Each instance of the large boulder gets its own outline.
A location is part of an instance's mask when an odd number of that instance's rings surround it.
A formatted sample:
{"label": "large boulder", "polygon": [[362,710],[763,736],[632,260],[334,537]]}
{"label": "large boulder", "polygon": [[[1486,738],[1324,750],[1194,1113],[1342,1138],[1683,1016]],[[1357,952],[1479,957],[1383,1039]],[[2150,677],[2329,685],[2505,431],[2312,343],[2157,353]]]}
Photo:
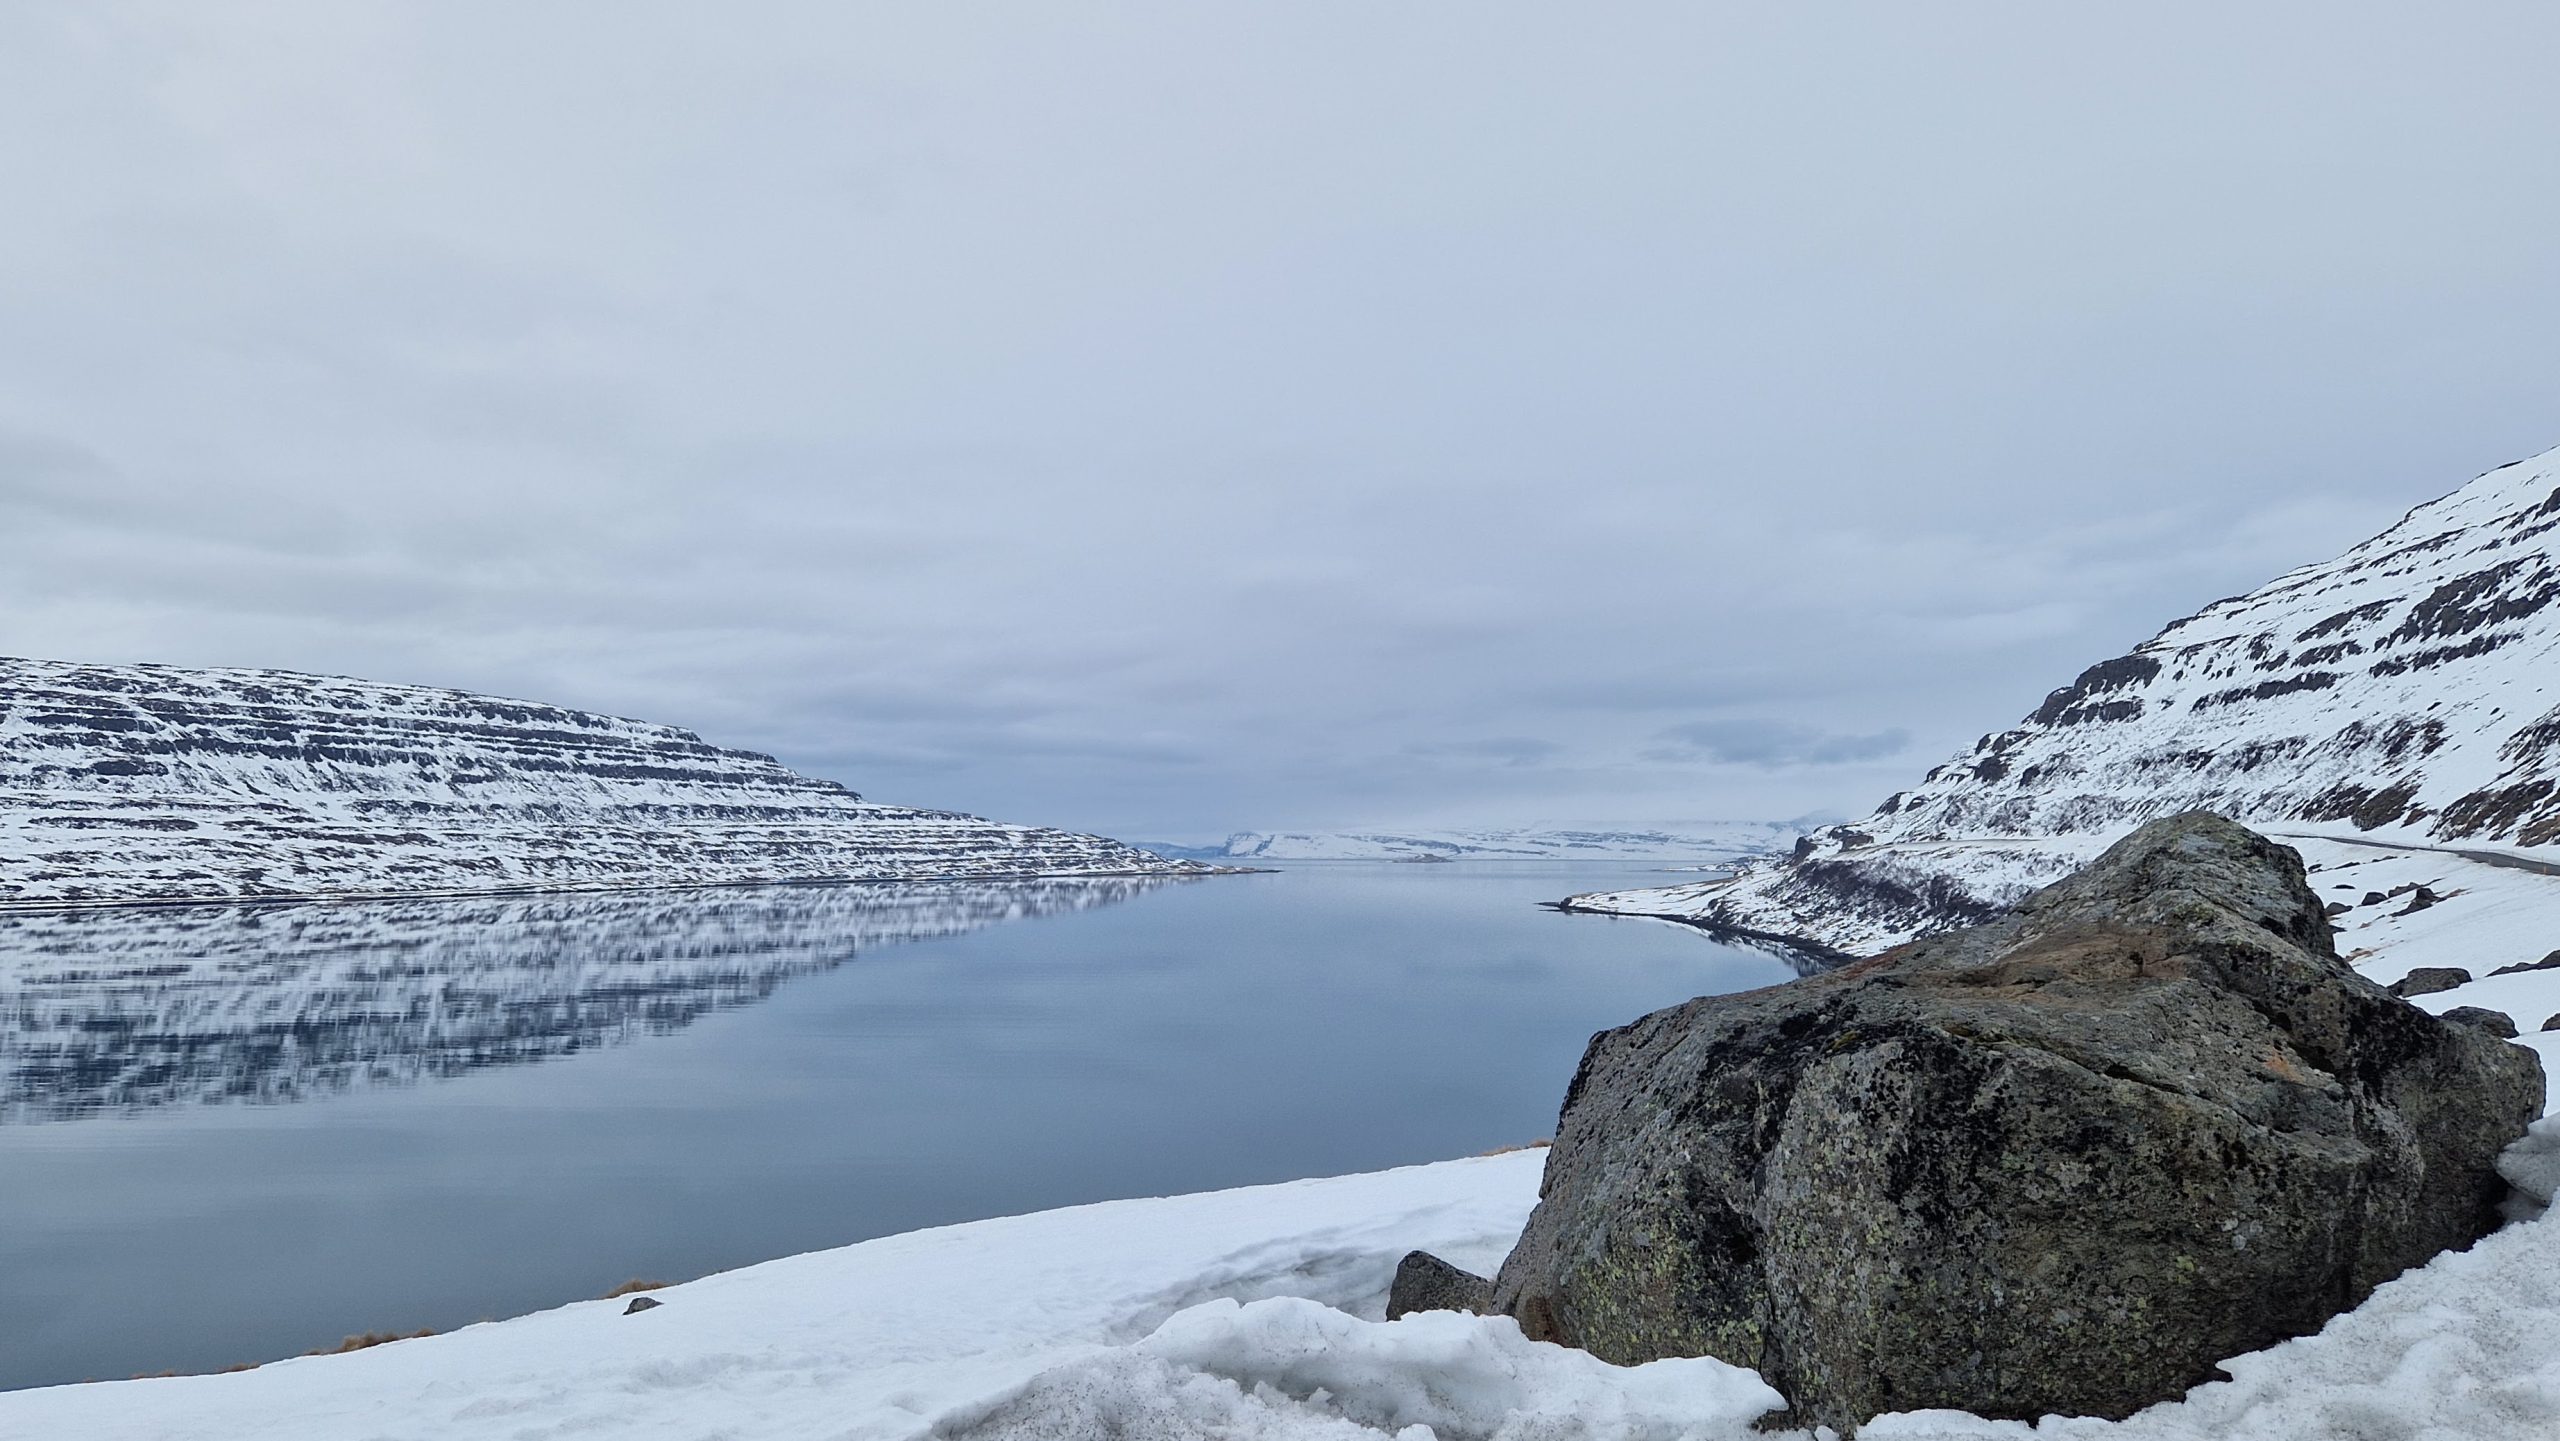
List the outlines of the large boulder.
{"label": "large boulder", "polygon": [[2539,1112],[2544,1090],[2536,1055],[2473,1027],[2445,1024],[2357,975],[2336,956],[2328,921],[2295,853],[2216,816],[2196,812],[2149,824],[2002,919],[1778,988],[1688,1002],[1595,1037],[1567,1094],[1538,1209],[1498,1277],[1492,1304],[1530,1332],[1623,1364],[1702,1353],[1754,1368],[1792,1399],[1794,1421],[1850,1428],[1883,1411],[1949,1406],[2012,1419],[2059,1413],[2120,1417],[2214,1377],[2216,1361],[2314,1330],[2391,1277],[2494,1226],[2505,1187],[2493,1163]]}

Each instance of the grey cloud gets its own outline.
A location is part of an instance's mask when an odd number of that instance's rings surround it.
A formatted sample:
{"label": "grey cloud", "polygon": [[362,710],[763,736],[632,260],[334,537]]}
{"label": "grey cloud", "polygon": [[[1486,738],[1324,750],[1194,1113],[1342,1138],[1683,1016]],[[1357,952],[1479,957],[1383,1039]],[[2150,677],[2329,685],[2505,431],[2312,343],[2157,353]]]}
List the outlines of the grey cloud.
{"label": "grey cloud", "polygon": [[2560,109],[2536,65],[2560,43],[2560,12],[2521,7],[2410,28],[2379,7],[1858,9],[1855,21],[1642,2],[1566,22],[1527,4],[1414,11],[1325,2],[1254,12],[1165,5],[1021,9],[996,33],[957,11],[791,4],[733,15],[604,5],[171,7],[104,0],[105,22],[29,6],[0,15],[0,126],[45,142],[0,149],[0,652],[331,670],[524,695],[681,724],[897,799],[1146,835],[1354,823],[1647,822],[1863,808],[2164,621],[2350,543],[2480,468],[2558,442]]}
{"label": "grey cloud", "polygon": [[1429,759],[1489,762],[1516,767],[1534,766],[1547,762],[1564,753],[1565,748],[1554,742],[1529,737],[1500,737],[1459,741],[1417,742],[1404,748],[1404,754]]}
{"label": "grey cloud", "polygon": [[1898,728],[1867,734],[1831,733],[1807,726],[1763,719],[1736,718],[1699,721],[1662,729],[1655,738],[1672,743],[1644,752],[1646,758],[1673,763],[1694,761],[1767,767],[1828,766],[1882,759],[1900,754],[1910,745],[1910,732]]}

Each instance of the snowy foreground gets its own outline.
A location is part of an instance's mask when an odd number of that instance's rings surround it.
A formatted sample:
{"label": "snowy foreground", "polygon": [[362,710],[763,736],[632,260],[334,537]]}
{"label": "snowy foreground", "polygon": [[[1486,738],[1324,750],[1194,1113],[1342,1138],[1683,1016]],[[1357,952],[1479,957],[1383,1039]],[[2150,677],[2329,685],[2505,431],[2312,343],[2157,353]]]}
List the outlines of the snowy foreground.
{"label": "snowy foreground", "polygon": [[[1751,1373],[1702,1358],[1617,1369],[1574,1351],[1524,1341],[1511,1321],[1436,1314],[1382,1322],[1385,1288],[1398,1257],[1416,1246],[1488,1273],[1508,1250],[1534,1204],[1544,1151],[1528,1151],[1369,1174],[1164,1199],[1123,1201],[924,1231],[776,1261],[656,1292],[661,1308],[625,1316],[623,1301],[597,1301],[349,1354],[284,1361],[241,1373],[0,1393],[0,1436],[18,1441],[456,1441],[460,1438],[1076,1438],[1356,1438],[1529,1440],[1743,1438],[1778,1398]],[[2560,1219],[2523,1221],[2393,1282],[2321,1333],[2229,1362],[2231,1377],[2121,1423],[2057,1419],[2035,1427],[1941,1412],[1880,1418],[1866,1437],[2268,1438],[2272,1441],[2560,1438]],[[2534,1029],[2560,1009],[2560,968],[2488,977],[2487,971],[2560,947],[2560,878],[2413,849],[2312,846],[2315,888],[2348,904],[2340,945],[2367,975],[2386,983],[2418,965],[2465,965],[2480,980],[2417,1001],[2433,1011],[2472,1003],[2512,1012],[2553,1075],[2560,1075],[2560,1032]],[[2542,1203],[2560,1180],[2560,1118],[2510,1153],[2511,1179]],[[2444,899],[2419,911],[2362,896],[2424,883]]]}
{"label": "snowy foreground", "polygon": [[[633,1316],[604,1300],[340,1356],[288,1360],[244,1373],[63,1387],[0,1395],[0,1436],[101,1441],[623,1438],[1235,1438],[1564,1441],[1568,1438],[1743,1438],[1778,1397],[1751,1373],[1704,1358],[1613,1368],[1576,1351],[1524,1341],[1513,1322],[1437,1313],[1382,1323],[1384,1285],[1400,1252],[1420,1244],[1470,1268],[1496,1265],[1533,1206],[1543,1150],[1362,1175],[1154,1200],[1123,1201],[913,1233],[734,1271],[656,1293],[665,1305]],[[2560,1221],[2533,1219],[2391,1283],[2322,1333],[2230,1362],[2232,1377],[2121,1423],[2052,1420],[2037,1428],[1936,1411],[1879,1419],[1868,1437],[2279,1438],[2544,1438],[2560,1434]],[[2517,1176],[2545,1198],[2560,1175],[2560,1123],[2548,1121],[2512,1155]]]}

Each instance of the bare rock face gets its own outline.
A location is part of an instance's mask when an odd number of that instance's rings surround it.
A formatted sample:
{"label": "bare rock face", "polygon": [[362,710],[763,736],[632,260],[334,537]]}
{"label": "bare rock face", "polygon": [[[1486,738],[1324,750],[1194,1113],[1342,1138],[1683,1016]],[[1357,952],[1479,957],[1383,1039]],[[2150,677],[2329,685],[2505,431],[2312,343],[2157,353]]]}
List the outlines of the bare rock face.
{"label": "bare rock face", "polygon": [[1498,1277],[1492,1304],[1530,1332],[1623,1364],[1702,1353],[1754,1368],[1793,1400],[1795,1421],[1850,1428],[1883,1411],[1955,1406],[1995,1417],[2129,1413],[2215,1376],[2214,1362],[2313,1330],[2396,1274],[2488,1230],[2505,1189],[2493,1162],[2540,1111],[2543,1079],[2534,1053],[2397,1000],[2344,965],[2296,854],[2220,817],[2197,812],[2152,822],[1997,922],[1917,942],[1837,972],[1757,992],[1695,1000],[1595,1037],[1567,1096],[1539,1207]]}
{"label": "bare rock face", "polygon": [[1394,1320],[1411,1313],[1440,1310],[1484,1313],[1491,1302],[1492,1282],[1461,1269],[1423,1250],[1408,1253],[1400,1262],[1390,1287],[1385,1319]]}

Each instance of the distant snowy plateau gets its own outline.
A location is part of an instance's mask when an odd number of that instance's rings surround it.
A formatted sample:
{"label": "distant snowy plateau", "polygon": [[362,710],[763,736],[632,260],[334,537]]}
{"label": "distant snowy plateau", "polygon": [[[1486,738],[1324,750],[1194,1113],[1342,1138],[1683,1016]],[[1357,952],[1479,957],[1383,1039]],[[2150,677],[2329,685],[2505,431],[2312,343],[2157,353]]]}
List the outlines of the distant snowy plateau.
{"label": "distant snowy plateau", "polygon": [[1780,851],[1792,843],[1806,822],[1716,822],[1670,830],[1553,828],[1237,832],[1222,845],[1202,847],[1152,846],[1166,853],[1205,858],[1295,860],[1326,859],[1398,860],[1430,857],[1447,860],[1568,859],[1684,861],[1709,865]]}
{"label": "distant snowy plateau", "polygon": [[2216,810],[2288,840],[2319,865],[2341,865],[2375,842],[2404,855],[2445,848],[2527,867],[2560,864],[2560,454],[2560,450],[2489,472],[2332,561],[2299,568],[2244,596],[2215,602],[2122,656],[2090,667],[2013,729],[1987,736],[1857,822],[1823,828],[1730,881],[1571,898],[1568,909],[1671,917],[1744,934],[1787,937],[1853,956],[1879,951],[1921,933],[1976,922],[2078,866],[2141,821],[2197,807]]}
{"label": "distant snowy plateau", "polygon": [[462,894],[790,881],[1170,874],[1204,869],[1097,837],[870,802],[835,783],[799,775],[765,755],[717,747],[682,729],[461,692],[260,670],[205,670],[0,659],[0,908],[86,903],[303,896]]}

